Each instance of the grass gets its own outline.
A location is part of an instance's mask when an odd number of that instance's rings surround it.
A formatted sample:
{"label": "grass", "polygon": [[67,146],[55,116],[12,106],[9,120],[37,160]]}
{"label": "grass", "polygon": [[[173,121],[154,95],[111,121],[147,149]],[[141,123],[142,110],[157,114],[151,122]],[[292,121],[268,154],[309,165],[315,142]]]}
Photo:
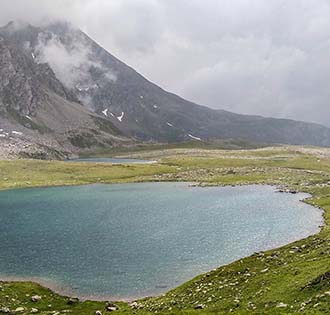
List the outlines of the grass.
{"label": "grass", "polygon": [[0,189],[6,189],[30,187],[34,187],[68,185],[77,185],[95,183],[109,183],[132,182],[141,181],[148,176],[166,173],[170,173],[176,170],[173,167],[165,165],[155,164],[114,165],[101,163],[73,163],[56,161],[22,160],[17,160],[11,161],[3,159],[0,163],[0,176],[2,180],[0,183]]}
{"label": "grass", "polygon": [[99,149],[98,151],[94,151],[90,152],[88,151],[81,153],[81,157],[109,157],[118,155],[122,155],[140,152],[146,152],[163,150],[176,149],[195,149],[195,148],[208,150],[215,149],[228,150],[251,149],[261,148],[266,146],[266,144],[254,143],[243,140],[231,139],[227,139],[223,140],[216,140],[208,142],[202,141],[190,141],[177,143],[167,144],[136,144],[133,148],[130,146],[114,147],[110,149]]}
{"label": "grass", "polygon": [[[207,314],[326,314],[330,312],[330,159],[316,155],[314,151],[301,150],[297,147],[279,147],[254,150],[225,151],[216,149],[174,148],[124,153],[142,158],[157,158],[157,163],[141,165],[112,165],[108,164],[52,162],[30,160],[0,161],[0,189],[57,185],[72,185],[94,183],[108,183],[150,181],[192,181],[207,185],[272,184],[310,193],[312,197],[306,202],[324,209],[325,226],[320,233],[280,248],[274,249],[247,257],[199,276],[162,296],[139,300],[134,309],[125,303],[120,303],[116,314]],[[30,314],[32,308],[37,308],[39,314],[93,314],[97,309],[105,313],[105,303],[87,301],[68,305],[68,299],[38,285],[30,282],[1,282],[0,287],[0,306],[14,310],[18,307],[25,307],[21,314]],[[36,294],[43,297],[39,302],[31,302],[31,296]],[[204,309],[194,309],[198,305]],[[180,157],[176,154],[179,149]]]}

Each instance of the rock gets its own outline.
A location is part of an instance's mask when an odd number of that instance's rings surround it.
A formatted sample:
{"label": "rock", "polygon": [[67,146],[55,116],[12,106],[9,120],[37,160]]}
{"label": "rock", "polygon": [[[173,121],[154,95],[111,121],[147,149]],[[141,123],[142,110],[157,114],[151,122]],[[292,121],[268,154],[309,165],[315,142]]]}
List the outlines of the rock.
{"label": "rock", "polygon": [[138,309],[142,308],[142,305],[138,304],[135,300],[134,302],[130,303],[130,307],[134,309]]}
{"label": "rock", "polygon": [[38,295],[35,295],[31,297],[31,301],[34,302],[36,302],[42,299],[42,297]]}
{"label": "rock", "polygon": [[105,307],[106,311],[110,312],[115,311],[119,309],[119,306],[113,303],[109,302],[107,302]]}
{"label": "rock", "polygon": [[144,305],[142,304],[140,304],[135,301],[129,304],[131,308],[136,309],[143,309],[144,307]]}
{"label": "rock", "polygon": [[102,315],[102,312],[98,310],[97,311],[96,310],[94,314],[97,315]]}
{"label": "rock", "polygon": [[286,308],[288,305],[282,302],[281,302],[277,304],[276,307],[277,308]]}
{"label": "rock", "polygon": [[79,299],[77,298],[69,298],[69,300],[67,302],[68,305],[71,305],[79,303]]}
{"label": "rock", "polygon": [[16,308],[14,312],[16,313],[20,312],[24,312],[25,310],[25,308],[23,307],[19,307],[17,308]]}
{"label": "rock", "polygon": [[10,313],[10,309],[7,307],[4,307],[0,308],[0,313]]}
{"label": "rock", "polygon": [[198,304],[196,305],[195,305],[194,309],[204,309],[205,307],[205,305],[203,304]]}
{"label": "rock", "polygon": [[31,311],[31,313],[38,313],[39,310],[35,308],[32,308]]}
{"label": "rock", "polygon": [[116,311],[118,309],[115,307],[107,306],[106,309],[108,312]]}

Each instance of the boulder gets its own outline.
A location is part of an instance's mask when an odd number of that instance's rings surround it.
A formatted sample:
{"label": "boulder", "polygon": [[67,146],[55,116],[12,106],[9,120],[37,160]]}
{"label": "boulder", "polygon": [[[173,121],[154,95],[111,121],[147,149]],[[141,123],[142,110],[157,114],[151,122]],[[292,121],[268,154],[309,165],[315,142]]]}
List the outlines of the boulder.
{"label": "boulder", "polygon": [[108,306],[107,308],[106,306],[106,310],[109,312],[116,311],[117,309],[118,308]]}
{"label": "boulder", "polygon": [[119,309],[119,306],[113,303],[109,302],[107,302],[105,308],[107,311],[112,312],[110,311],[115,311]]}
{"label": "boulder", "polygon": [[195,305],[194,309],[204,309],[205,307],[205,305],[203,304],[198,304],[196,305]]}
{"label": "boulder", "polygon": [[69,300],[67,302],[68,305],[71,305],[79,303],[79,299],[77,298],[69,298]]}
{"label": "boulder", "polygon": [[135,300],[134,302],[130,303],[130,306],[133,308],[137,308],[138,304]]}
{"label": "boulder", "polygon": [[23,307],[19,307],[14,310],[15,313],[24,312],[25,310],[25,308]]}
{"label": "boulder", "polygon": [[38,295],[35,295],[31,297],[31,301],[34,302],[36,302],[42,299],[42,297]]}
{"label": "boulder", "polygon": [[4,307],[0,308],[0,313],[6,313],[4,314],[10,313],[10,309],[7,307]]}

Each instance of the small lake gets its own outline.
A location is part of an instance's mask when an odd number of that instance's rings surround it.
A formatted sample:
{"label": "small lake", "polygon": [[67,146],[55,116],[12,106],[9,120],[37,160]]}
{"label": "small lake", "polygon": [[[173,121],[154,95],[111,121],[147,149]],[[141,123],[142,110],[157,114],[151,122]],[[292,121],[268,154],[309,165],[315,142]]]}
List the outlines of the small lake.
{"label": "small lake", "polygon": [[122,158],[78,158],[76,159],[70,159],[65,161],[70,162],[83,162],[102,163],[122,164],[146,164],[155,163],[155,161],[147,160],[134,159]]}
{"label": "small lake", "polygon": [[40,279],[65,293],[82,297],[127,299],[162,293],[202,273],[258,251],[273,248],[304,237],[317,232],[322,221],[322,211],[299,201],[309,195],[276,193],[271,186],[214,187],[191,187],[186,183],[142,183],[140,184],[94,185],[0,191],[0,278]]}

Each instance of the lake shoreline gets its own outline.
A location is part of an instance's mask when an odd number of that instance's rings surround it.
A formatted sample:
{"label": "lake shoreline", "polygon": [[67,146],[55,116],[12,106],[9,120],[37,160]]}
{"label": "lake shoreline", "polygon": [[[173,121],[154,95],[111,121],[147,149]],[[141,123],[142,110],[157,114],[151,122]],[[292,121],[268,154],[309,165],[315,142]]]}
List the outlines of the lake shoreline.
{"label": "lake shoreline", "polygon": [[[121,302],[116,303],[121,307],[117,314],[136,314],[145,315],[156,312],[160,314],[191,312],[208,314],[213,313],[226,314],[230,312],[238,315],[249,312],[276,314],[280,311],[284,313],[317,312],[321,314],[330,307],[330,301],[326,299],[329,290],[325,286],[319,287],[315,284],[328,275],[329,268],[330,202],[330,163],[328,152],[323,156],[323,149],[307,149],[295,146],[267,148],[261,150],[225,151],[191,150],[179,151],[159,151],[152,155],[145,153],[138,158],[158,158],[159,164],[127,166],[91,164],[87,168],[85,163],[72,163],[26,160],[0,161],[0,171],[4,179],[0,184],[1,190],[12,189],[85,185],[97,183],[102,184],[157,182],[177,182],[196,183],[200,186],[216,186],[269,185],[283,189],[290,189],[312,195],[302,201],[322,211],[322,223],[317,232],[306,238],[300,237],[301,241],[294,242],[288,241],[287,245],[264,252],[259,252],[229,264],[218,264],[224,266],[194,278],[160,296],[139,300],[133,305]],[[61,296],[34,283],[4,282],[0,284],[4,290],[0,291],[0,303],[14,311],[18,304],[13,300],[18,298],[30,308],[37,306],[28,298],[35,294],[42,295],[45,303],[40,304],[39,311],[58,311],[55,301],[60,300],[61,310],[69,310],[78,315],[94,314],[96,310],[104,310],[104,302],[82,302],[72,306],[68,305],[69,298]],[[67,288],[57,287],[57,292],[71,294]],[[195,311],[196,302],[206,310]],[[278,304],[285,309],[278,309]]]}
{"label": "lake shoreline", "polygon": [[[74,289],[58,282],[40,277],[10,276],[0,275],[0,282],[28,282],[40,285],[63,297],[76,297],[83,301],[94,301],[98,302],[111,301],[123,302],[128,303],[148,298],[157,298],[175,289],[185,283],[185,282],[173,288],[169,288],[166,292],[158,294],[153,294],[145,296],[125,297],[75,294]],[[325,214],[325,210],[318,206],[309,203],[308,200],[312,199],[313,195],[305,191],[300,191],[299,189],[295,192],[309,194],[309,196],[299,201],[304,202],[317,210],[321,211],[322,217],[322,222],[315,228],[318,230],[300,239],[289,240],[288,243],[262,250],[259,252],[264,252],[276,250],[294,243],[308,238],[320,234],[326,225]],[[161,180],[161,183],[186,183],[190,187],[231,187],[254,186],[269,186],[278,190],[273,193],[289,193],[289,186],[280,185],[282,186],[280,187],[276,184],[243,184],[231,185],[233,184],[208,185],[204,186],[203,183],[196,183],[177,180],[176,182],[172,181],[166,182]],[[223,265],[216,266],[216,269],[226,266],[236,261],[247,258],[252,256],[253,254],[241,257]],[[121,184],[123,183],[95,183],[95,185],[114,185]],[[57,187],[67,187],[67,185],[56,186],[52,185],[44,187],[46,188]],[[28,189],[41,188],[39,187],[31,187],[27,188],[21,188],[24,189]],[[288,190],[283,192],[279,192],[280,188]],[[197,277],[203,275],[204,273],[195,276]],[[68,185],[71,186],[82,186],[80,185]],[[84,185],[94,185],[92,184],[81,184]],[[148,184],[153,182],[147,181]],[[145,181],[140,183],[146,183]]]}

